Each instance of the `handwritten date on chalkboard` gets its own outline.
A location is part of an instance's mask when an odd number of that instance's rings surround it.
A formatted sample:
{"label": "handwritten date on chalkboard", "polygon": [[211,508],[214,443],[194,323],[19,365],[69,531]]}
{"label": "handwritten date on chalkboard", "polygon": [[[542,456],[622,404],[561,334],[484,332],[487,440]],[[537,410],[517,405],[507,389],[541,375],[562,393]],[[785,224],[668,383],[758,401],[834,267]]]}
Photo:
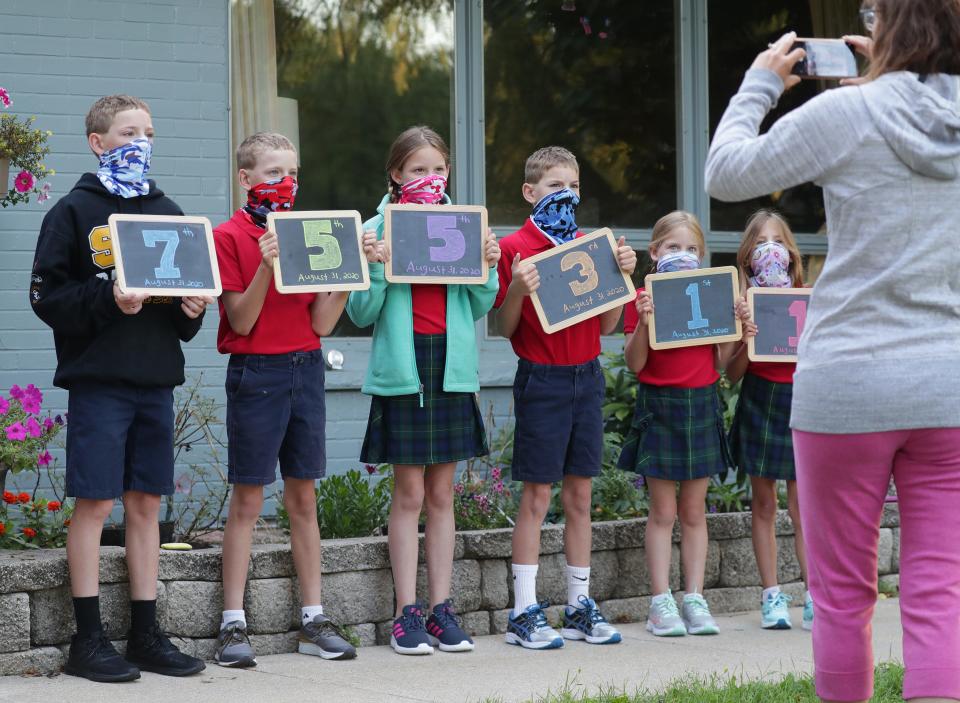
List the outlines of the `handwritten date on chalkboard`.
{"label": "handwritten date on chalkboard", "polygon": [[283,294],[364,290],[370,287],[367,261],[362,249],[362,227],[359,211],[304,211],[298,212],[268,213],[267,218],[268,228],[277,233],[279,254],[274,266],[274,280],[277,291]]}
{"label": "handwritten date on chalkboard", "polygon": [[535,264],[540,278],[540,287],[531,296],[531,302],[546,333],[553,333],[632,301],[636,294],[631,278],[621,270],[617,257],[617,244],[610,229],[604,228],[523,260],[523,263]]}
{"label": "handwritten date on chalkboard", "polygon": [[748,338],[748,357],[751,361],[772,362],[797,362],[797,349],[805,324],[811,289],[799,288],[767,288],[751,287],[747,292],[747,299],[752,319],[757,325],[757,336]]}
{"label": "handwritten date on chalkboard", "polygon": [[738,271],[733,267],[716,267],[682,272],[646,275],[645,287],[653,302],[654,310],[649,327],[650,347],[657,350],[678,347],[720,343],[739,340],[742,334],[741,324],[734,311],[739,289]]}
{"label": "handwritten date on chalkboard", "polygon": [[107,218],[120,288],[127,292],[153,295],[178,296],[220,295],[222,289],[210,221],[205,217],[113,214]]}
{"label": "handwritten date on chalkboard", "polygon": [[489,267],[484,258],[484,242],[487,230],[487,211],[480,206],[426,205],[388,205],[385,209],[384,239],[390,247],[391,255],[385,266],[385,276],[388,282],[459,284],[484,284],[489,278]]}

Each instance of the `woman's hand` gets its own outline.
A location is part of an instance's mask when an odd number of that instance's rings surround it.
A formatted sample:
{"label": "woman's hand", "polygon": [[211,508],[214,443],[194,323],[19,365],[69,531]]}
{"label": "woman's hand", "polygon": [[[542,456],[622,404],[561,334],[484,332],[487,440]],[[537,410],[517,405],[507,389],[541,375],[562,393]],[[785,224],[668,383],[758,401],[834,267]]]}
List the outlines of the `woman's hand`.
{"label": "woman's hand", "polygon": [[790,89],[800,83],[800,77],[792,74],[793,69],[797,62],[804,58],[806,52],[801,48],[790,50],[796,39],[796,32],[789,32],[770,45],[767,50],[759,54],[750,68],[771,70],[779,76],[783,82],[785,91]]}
{"label": "woman's hand", "polygon": [[[872,55],[874,40],[870,37],[859,35],[846,35],[842,37],[844,42],[853,47],[856,52],[868,60],[872,60]],[[866,77],[861,76],[856,78],[848,78],[840,80],[840,85],[844,86],[849,85],[860,85],[867,81]]]}

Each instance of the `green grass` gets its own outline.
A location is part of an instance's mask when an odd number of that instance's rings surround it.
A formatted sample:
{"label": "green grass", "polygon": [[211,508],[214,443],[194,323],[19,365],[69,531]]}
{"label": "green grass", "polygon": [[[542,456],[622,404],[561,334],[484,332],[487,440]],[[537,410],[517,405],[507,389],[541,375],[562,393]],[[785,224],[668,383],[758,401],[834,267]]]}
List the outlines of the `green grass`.
{"label": "green grass", "polygon": [[[818,703],[811,676],[789,674],[775,681],[751,681],[744,677],[718,675],[705,679],[691,678],[675,682],[661,692],[639,691],[632,693],[614,689],[602,689],[591,692],[583,692],[581,686],[566,682],[558,693],[553,693],[528,701],[528,703]],[[903,669],[900,664],[880,664],[876,670],[874,703],[901,703]],[[484,703],[503,703],[498,699],[487,699]]]}

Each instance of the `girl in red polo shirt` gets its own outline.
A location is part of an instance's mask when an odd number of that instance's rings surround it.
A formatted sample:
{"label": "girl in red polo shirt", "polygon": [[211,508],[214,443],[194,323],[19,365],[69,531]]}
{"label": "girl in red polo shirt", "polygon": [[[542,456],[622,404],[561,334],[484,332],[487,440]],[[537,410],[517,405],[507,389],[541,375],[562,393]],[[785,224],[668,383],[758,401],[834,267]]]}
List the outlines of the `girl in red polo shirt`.
{"label": "girl in red polo shirt", "polygon": [[[639,383],[634,417],[619,462],[620,468],[644,475],[651,502],[644,541],[653,594],[646,628],[656,636],[668,636],[717,634],[719,629],[702,594],[708,542],[705,508],[709,477],[726,470],[730,464],[717,388],[720,348],[717,344],[654,350],[649,347],[648,323],[653,307],[649,294],[641,288],[634,306],[624,307],[625,356],[628,368],[637,374]],[[706,249],[702,228],[694,215],[678,210],[661,218],[655,225],[648,251],[658,273],[698,269]],[[678,512],[676,483],[680,483],[679,512],[681,527],[681,551],[686,591],[680,611],[669,589],[673,526]]]}
{"label": "girl in red polo shirt", "polygon": [[[731,382],[743,380],[730,438],[731,449],[737,465],[750,476],[753,544],[763,587],[761,610],[761,626],[766,629],[790,629],[792,625],[787,605],[790,598],[781,592],[777,578],[777,548],[775,527],[778,505],[777,480],[787,481],[788,510],[794,527],[796,554],[804,584],[807,580],[806,559],[800,518],[791,430],[789,426],[795,364],[748,361],[746,339],[756,333],[756,325],[748,322],[744,327],[744,338],[726,363],[726,372]],[[783,217],[769,210],[760,210],[749,219],[737,256],[737,264],[744,289],[750,286],[773,287],[803,287],[803,262],[791,229]],[[802,623],[803,629],[812,629],[813,605],[808,591],[805,597]]]}

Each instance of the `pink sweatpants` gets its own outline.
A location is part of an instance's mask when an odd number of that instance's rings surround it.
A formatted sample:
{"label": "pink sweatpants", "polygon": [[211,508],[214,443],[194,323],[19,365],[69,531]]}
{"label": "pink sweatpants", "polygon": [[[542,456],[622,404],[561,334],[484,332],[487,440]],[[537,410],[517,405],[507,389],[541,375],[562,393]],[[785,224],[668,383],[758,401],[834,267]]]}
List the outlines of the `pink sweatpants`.
{"label": "pink sweatpants", "polygon": [[821,699],[852,702],[871,698],[873,690],[872,616],[877,594],[877,555],[880,519],[891,474],[895,479],[900,507],[900,600],[905,668],[904,698],[941,697],[960,699],[960,428],[911,430],[841,435],[793,431],[801,515],[809,562],[809,586],[815,605],[813,637],[816,689]]}

